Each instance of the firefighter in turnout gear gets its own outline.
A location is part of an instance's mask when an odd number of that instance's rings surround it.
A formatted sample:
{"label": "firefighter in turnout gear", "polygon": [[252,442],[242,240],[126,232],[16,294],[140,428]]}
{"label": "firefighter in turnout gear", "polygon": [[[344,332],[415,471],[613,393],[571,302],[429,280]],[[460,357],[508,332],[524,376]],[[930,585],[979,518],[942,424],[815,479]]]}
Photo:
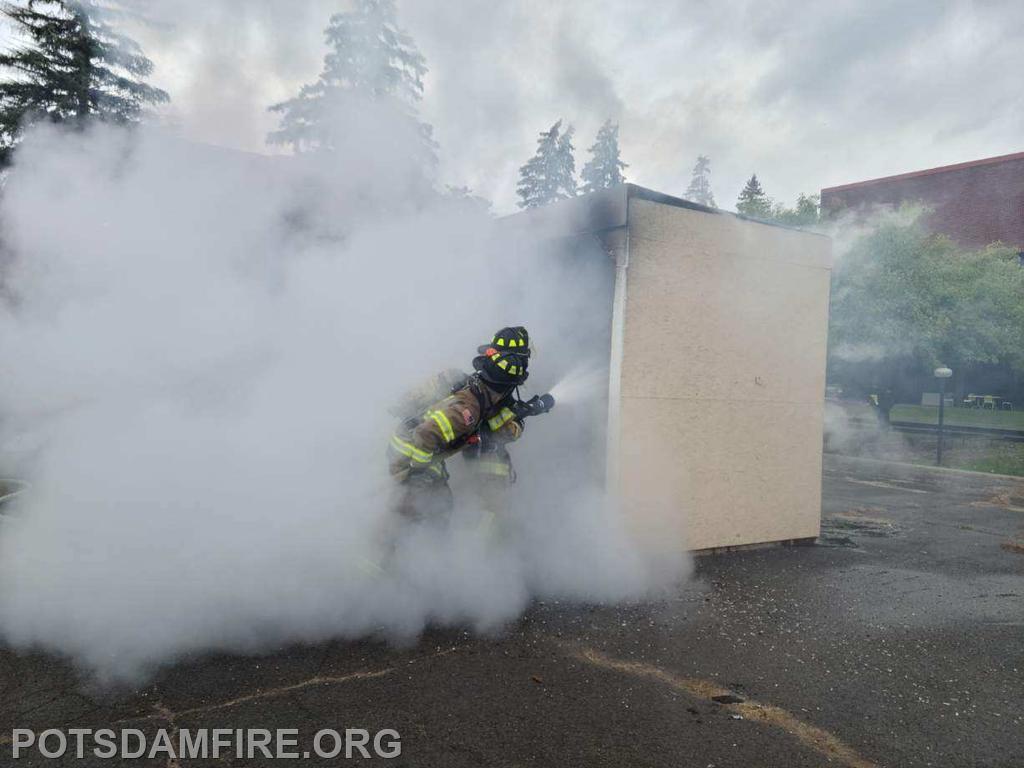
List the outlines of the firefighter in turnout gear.
{"label": "firefighter in turnout gear", "polygon": [[[485,510],[493,514],[501,513],[506,489],[515,481],[516,477],[507,445],[520,437],[524,428],[523,420],[513,409],[514,403],[507,402],[481,426],[477,440],[473,441],[463,450],[462,455],[474,480],[473,486]],[[529,335],[524,327],[503,328],[495,334],[488,348],[502,350],[524,349],[528,361],[530,354]],[[486,354],[488,347],[482,347],[478,351]]]}
{"label": "firefighter in turnout gear", "polygon": [[514,477],[506,446],[519,438],[523,431],[523,415],[517,415],[516,388],[527,379],[530,350],[528,333],[523,327],[508,327],[496,333],[490,344],[480,347],[473,362],[474,374],[445,371],[424,387],[404,399],[400,408],[406,415],[389,443],[389,466],[391,474],[402,486],[402,497],[397,509],[411,519],[444,516],[451,510],[453,501],[448,482],[447,459],[463,451],[475,475],[508,484]]}

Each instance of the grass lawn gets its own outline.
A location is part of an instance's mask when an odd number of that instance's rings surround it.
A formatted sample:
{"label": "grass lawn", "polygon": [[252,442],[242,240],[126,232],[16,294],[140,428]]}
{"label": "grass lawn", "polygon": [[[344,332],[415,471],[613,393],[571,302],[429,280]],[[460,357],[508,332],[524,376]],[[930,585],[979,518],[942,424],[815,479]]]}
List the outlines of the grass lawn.
{"label": "grass lawn", "polygon": [[[951,426],[961,426],[1024,431],[1024,411],[997,411],[946,407],[944,415],[944,423]],[[890,412],[890,421],[895,422],[918,424],[938,424],[938,407],[900,404],[893,406]]]}
{"label": "grass lawn", "polygon": [[989,473],[1024,476],[1024,444],[1018,443],[1008,443],[1001,446],[991,448],[986,454],[978,457],[961,461],[956,463],[957,468]]}

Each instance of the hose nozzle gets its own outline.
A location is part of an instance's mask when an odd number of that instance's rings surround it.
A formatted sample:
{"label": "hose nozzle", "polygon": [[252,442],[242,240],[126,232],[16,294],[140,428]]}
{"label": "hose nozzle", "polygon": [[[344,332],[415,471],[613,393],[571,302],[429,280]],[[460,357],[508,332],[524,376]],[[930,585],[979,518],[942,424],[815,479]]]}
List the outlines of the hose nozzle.
{"label": "hose nozzle", "polygon": [[514,409],[518,417],[522,418],[544,414],[552,410],[555,404],[555,400],[551,394],[544,394],[535,396],[529,400],[524,402],[519,402]]}

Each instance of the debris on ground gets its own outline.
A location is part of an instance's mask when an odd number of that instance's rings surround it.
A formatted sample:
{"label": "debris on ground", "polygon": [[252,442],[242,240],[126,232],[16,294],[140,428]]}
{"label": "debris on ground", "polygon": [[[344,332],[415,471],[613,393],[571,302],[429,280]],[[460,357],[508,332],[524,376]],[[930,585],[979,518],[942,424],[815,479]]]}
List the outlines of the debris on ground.
{"label": "debris on ground", "polygon": [[860,548],[856,537],[863,536],[871,538],[891,537],[900,533],[900,527],[890,519],[869,515],[882,511],[871,507],[862,507],[830,515],[822,520],[821,531],[818,541],[820,546],[835,547]]}
{"label": "debris on ground", "polygon": [[1024,542],[1020,541],[1008,540],[1001,543],[1001,548],[1006,551],[1018,554],[1024,554]]}
{"label": "debris on ground", "polygon": [[714,702],[721,704],[733,704],[742,703],[746,700],[739,696],[732,694],[725,694],[711,697]]}
{"label": "debris on ground", "polygon": [[1020,489],[1004,489],[997,492],[983,500],[971,502],[971,506],[976,507],[994,507],[1019,512],[1024,512],[1024,496],[1016,495]]}

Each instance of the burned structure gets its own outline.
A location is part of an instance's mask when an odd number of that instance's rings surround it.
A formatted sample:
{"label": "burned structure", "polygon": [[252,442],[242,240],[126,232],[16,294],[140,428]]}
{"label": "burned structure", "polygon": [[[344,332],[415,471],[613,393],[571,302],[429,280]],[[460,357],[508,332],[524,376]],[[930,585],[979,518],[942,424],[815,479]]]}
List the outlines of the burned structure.
{"label": "burned structure", "polygon": [[814,538],[819,534],[823,411],[831,255],[828,237],[748,219],[629,184],[507,217],[500,226],[525,248],[539,242],[560,242],[569,251],[580,241],[595,241],[594,258],[604,258],[614,289],[593,299],[605,305],[607,328],[607,395],[606,484],[618,494],[632,526],[641,532],[666,514],[678,518],[682,547],[699,550]]}

